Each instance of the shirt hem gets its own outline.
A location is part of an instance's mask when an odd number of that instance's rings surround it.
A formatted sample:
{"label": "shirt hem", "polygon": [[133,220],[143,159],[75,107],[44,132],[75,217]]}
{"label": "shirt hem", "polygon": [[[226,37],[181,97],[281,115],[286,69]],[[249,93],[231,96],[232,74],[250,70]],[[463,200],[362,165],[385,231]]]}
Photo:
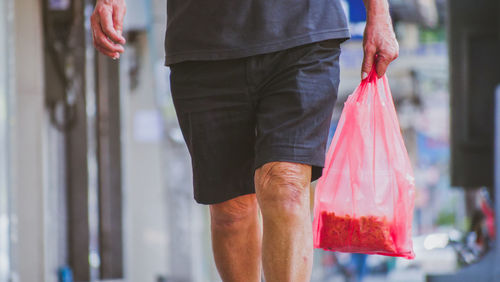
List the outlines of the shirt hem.
{"label": "shirt hem", "polygon": [[300,36],[276,42],[269,43],[262,45],[253,46],[248,48],[242,49],[211,50],[205,51],[192,51],[172,54],[165,56],[165,64],[166,66],[185,61],[194,61],[235,59],[240,58],[279,51],[302,45],[330,39],[350,39],[350,34],[348,29],[341,29],[339,30],[331,30],[310,34]]}

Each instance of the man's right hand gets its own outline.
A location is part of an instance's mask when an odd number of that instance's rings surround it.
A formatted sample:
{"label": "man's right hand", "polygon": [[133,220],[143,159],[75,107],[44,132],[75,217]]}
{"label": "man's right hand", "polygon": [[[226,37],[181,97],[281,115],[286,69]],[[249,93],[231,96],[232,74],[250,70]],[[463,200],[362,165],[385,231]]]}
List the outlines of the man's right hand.
{"label": "man's right hand", "polygon": [[103,54],[117,60],[124,51],[123,45],[126,41],[122,35],[123,29],[123,22],[126,11],[126,7],[125,0],[97,0],[97,2],[93,13],[91,17],[91,26],[93,37],[94,47]]}

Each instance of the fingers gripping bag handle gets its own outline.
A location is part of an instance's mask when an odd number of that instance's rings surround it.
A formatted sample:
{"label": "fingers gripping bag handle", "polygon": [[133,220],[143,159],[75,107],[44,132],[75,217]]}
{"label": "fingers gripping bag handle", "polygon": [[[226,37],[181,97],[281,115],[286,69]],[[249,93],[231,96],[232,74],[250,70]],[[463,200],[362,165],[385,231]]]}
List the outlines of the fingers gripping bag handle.
{"label": "fingers gripping bag handle", "polygon": [[386,76],[378,78],[373,68],[367,78],[363,80],[346,101],[335,133],[327,153],[323,175],[316,185],[313,228],[315,248],[344,252],[374,254],[402,257],[409,259],[414,258],[411,236],[414,202],[415,188],[412,168],[402,136],[390,89]]}

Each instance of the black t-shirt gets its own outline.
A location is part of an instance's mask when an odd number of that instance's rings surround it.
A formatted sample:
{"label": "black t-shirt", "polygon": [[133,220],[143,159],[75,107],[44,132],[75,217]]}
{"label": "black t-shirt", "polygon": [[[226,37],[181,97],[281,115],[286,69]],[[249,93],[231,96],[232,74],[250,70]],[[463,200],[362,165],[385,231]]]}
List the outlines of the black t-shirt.
{"label": "black t-shirt", "polygon": [[333,38],[349,38],[349,33],[346,18],[339,0],[167,0],[167,27],[165,43],[166,54],[165,65],[190,60],[217,60],[237,58],[278,51],[301,45]]}

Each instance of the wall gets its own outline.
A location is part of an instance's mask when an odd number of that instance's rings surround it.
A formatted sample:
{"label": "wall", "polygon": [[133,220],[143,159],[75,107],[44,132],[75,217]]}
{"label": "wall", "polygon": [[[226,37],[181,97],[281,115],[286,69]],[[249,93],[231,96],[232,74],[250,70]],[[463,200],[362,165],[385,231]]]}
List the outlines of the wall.
{"label": "wall", "polygon": [[46,124],[44,119],[43,98],[42,38],[40,5],[41,1],[15,0],[15,35],[14,40],[16,56],[15,63],[15,86],[13,126],[13,185],[15,193],[17,221],[17,227],[14,236],[17,252],[16,256],[17,272],[21,281],[39,281],[44,275],[43,257],[44,253],[44,227],[44,219],[43,200],[44,196],[43,161],[43,137]]}
{"label": "wall", "polygon": [[12,93],[11,126],[11,139],[10,158],[13,218],[13,263],[18,281],[57,281],[57,268],[65,262],[65,194],[63,193],[64,175],[61,165],[63,160],[63,140],[61,134],[50,125],[44,101],[43,37],[41,1],[23,0],[14,0],[14,55],[14,88]]}

